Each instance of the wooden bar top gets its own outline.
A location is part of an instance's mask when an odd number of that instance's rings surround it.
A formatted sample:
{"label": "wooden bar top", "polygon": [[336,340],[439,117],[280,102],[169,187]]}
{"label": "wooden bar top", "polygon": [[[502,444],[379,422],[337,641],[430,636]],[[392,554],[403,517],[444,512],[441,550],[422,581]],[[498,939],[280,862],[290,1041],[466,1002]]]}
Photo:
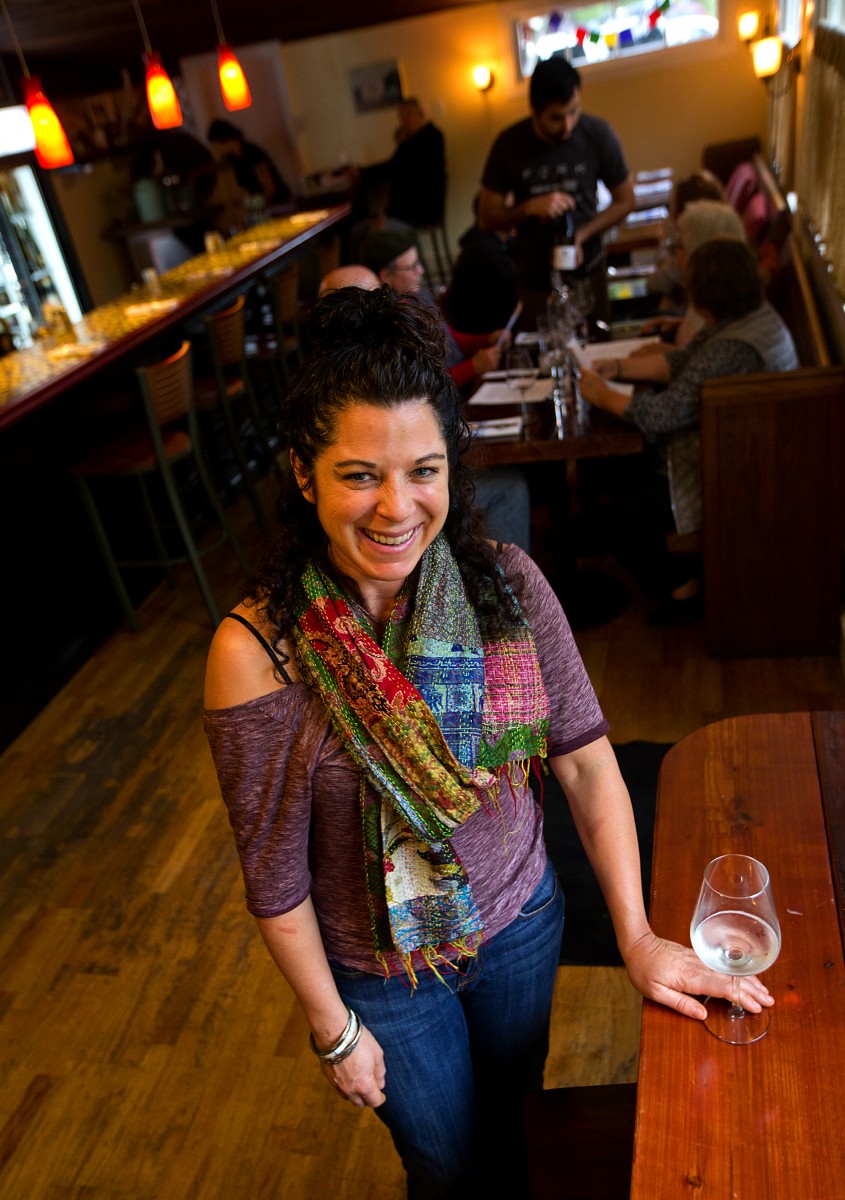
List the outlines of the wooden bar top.
{"label": "wooden bar top", "polygon": [[689,924],[705,865],[712,857],[731,851],[753,855],[768,866],[784,940],[779,957],[763,978],[776,1000],[768,1034],[755,1045],[733,1046],[719,1042],[699,1024],[648,1001],[644,1003],[631,1200],[843,1200],[845,1196],[845,1136],[843,1130],[841,1063],[845,1042],[845,963],[834,875],[841,873],[834,828],[841,836],[845,729],[842,715],[796,713],[732,718],[707,727],[680,741],[665,758],[659,782],[651,898],[651,921],[658,932],[689,946]]}
{"label": "wooden bar top", "polygon": [[219,252],[198,255],[161,276],[157,290],[142,288],[92,310],[74,326],[76,341],[54,344],[50,339],[0,358],[0,430],[144,345],[147,341],[241,291],[258,274],[277,265],[316,236],[341,222],[351,211],[346,202],[329,209],[300,212],[269,220],[230,239]]}

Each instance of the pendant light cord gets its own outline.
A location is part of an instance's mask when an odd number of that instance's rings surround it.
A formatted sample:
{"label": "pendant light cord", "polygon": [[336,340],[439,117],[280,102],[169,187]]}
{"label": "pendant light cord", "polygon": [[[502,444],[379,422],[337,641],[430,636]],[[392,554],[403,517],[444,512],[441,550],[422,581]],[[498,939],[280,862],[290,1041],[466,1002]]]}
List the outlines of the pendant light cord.
{"label": "pendant light cord", "polygon": [[217,33],[218,41],[221,45],[225,43],[225,37],[223,31],[216,0],[210,0],[213,15]]}
{"label": "pendant light cord", "polygon": [[25,79],[30,79],[30,73],[19,42],[6,5],[6,0],[0,0],[0,3],[13,45],[20,63],[21,69]]}
{"label": "pendant light cord", "polygon": [[[144,20],[140,7],[139,0],[133,0],[134,7],[141,31],[146,53],[149,55],[153,52]],[[5,3],[5,0],[0,0],[0,2]]]}

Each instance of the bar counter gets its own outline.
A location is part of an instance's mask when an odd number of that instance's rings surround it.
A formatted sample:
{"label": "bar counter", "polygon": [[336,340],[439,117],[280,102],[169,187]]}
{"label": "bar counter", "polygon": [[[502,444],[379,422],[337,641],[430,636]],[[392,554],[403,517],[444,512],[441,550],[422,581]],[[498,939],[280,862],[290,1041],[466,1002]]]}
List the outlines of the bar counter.
{"label": "bar counter", "polygon": [[161,276],[157,288],[141,287],[89,312],[74,328],[75,340],[60,343],[49,338],[0,359],[0,430],[138,350],[155,337],[240,293],[262,272],[278,268],[318,236],[334,228],[349,215],[350,205],[342,204],[329,209],[296,213],[262,223],[233,237],[215,254],[200,254]]}
{"label": "bar counter", "polygon": [[[74,326],[75,341],[46,340],[0,359],[0,551],[3,563],[3,584],[0,588],[0,621],[6,637],[0,693],[0,746],[7,745],[104,640],[122,625],[121,614],[68,468],[112,420],[120,420],[141,402],[133,371],[142,358],[164,357],[188,335],[202,352],[201,317],[208,311],[227,305],[263,274],[313,254],[322,237],[335,236],[350,210],[342,204],[319,211],[303,212],[261,224],[228,241],[219,253],[199,255],[161,276],[158,288],[134,290],[92,311]],[[137,603],[161,577],[158,571],[138,571],[126,577]],[[127,489],[119,490],[120,518],[131,525],[134,510]],[[193,628],[191,595],[186,595],[186,628]],[[207,620],[197,593],[197,621]]]}

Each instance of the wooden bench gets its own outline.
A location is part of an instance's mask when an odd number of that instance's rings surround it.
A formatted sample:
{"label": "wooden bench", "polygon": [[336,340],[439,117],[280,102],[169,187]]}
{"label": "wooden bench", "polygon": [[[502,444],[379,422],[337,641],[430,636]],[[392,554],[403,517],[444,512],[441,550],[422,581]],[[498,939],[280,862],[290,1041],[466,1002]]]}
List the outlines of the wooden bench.
{"label": "wooden bench", "polygon": [[525,1117],[531,1200],[628,1200],[632,1173],[636,1099],[636,1083],[551,1089],[525,1096]]}
{"label": "wooden bench", "polygon": [[771,297],[792,332],[802,366],[794,372],[761,374],[707,381],[702,388],[701,434],[706,643],[709,654],[726,657],[797,655],[835,653],[839,647],[845,529],[845,366],[834,364],[821,315],[794,232],[785,239],[781,267]]}

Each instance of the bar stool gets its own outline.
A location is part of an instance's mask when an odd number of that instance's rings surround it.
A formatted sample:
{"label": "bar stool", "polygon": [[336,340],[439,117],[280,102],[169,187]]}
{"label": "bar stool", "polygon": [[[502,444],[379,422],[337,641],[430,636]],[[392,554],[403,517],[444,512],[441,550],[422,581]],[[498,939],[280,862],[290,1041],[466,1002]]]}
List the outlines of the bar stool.
{"label": "bar stool", "polygon": [[[176,353],[156,364],[136,368],[144,405],[146,429],[128,432],[97,448],[71,469],[116,595],[131,629],[136,632],[140,625],[121,573],[121,567],[162,567],[171,588],[176,586],[172,565],[189,560],[214,627],[220,622],[212,591],[200,559],[227,538],[244,572],[249,573],[249,564],[218,500],[202,454],[195,409],[190,342],[185,341]],[[126,558],[115,555],[91,482],[117,478],[138,480],[141,503],[155,551],[154,556]],[[198,548],[181,495],[197,483],[219,524],[221,536],[210,545]],[[185,553],[170,554],[165,543],[164,530],[149,486],[155,476],[160,480]],[[177,464],[183,463],[194,468],[195,475],[186,474]]]}
{"label": "bar stool", "polygon": [[299,315],[299,267],[296,262],[279,271],[265,276],[265,285],[269,292],[271,329],[267,332],[246,336],[246,358],[268,364],[274,379],[276,390],[281,393],[283,380],[285,386],[289,385],[292,372],[301,361],[301,349]]}
{"label": "bar stool", "polygon": [[317,250],[319,277],[320,281],[328,274],[340,266],[341,252],[340,237],[334,236],[318,242]]}
{"label": "bar stool", "polygon": [[[420,227],[416,227],[415,231],[418,236],[420,256],[426,269],[426,274],[432,284],[446,285],[450,282],[453,266],[453,262],[449,249],[444,222]],[[429,252],[424,251],[423,234],[427,237],[429,245]],[[437,268],[436,277],[432,271],[432,258]]]}
{"label": "bar stool", "polygon": [[[204,317],[213,375],[199,377],[196,382],[197,407],[204,412],[218,410],[244,486],[262,532],[269,537],[269,524],[254,482],[256,476],[263,474],[263,466],[272,467],[279,478],[283,478],[274,447],[264,423],[265,419],[259,408],[250,374],[245,347],[244,298],[243,294],[228,308]],[[238,424],[235,418],[235,405],[242,405],[246,419]],[[258,459],[248,457],[247,447],[250,440],[258,450]]]}

